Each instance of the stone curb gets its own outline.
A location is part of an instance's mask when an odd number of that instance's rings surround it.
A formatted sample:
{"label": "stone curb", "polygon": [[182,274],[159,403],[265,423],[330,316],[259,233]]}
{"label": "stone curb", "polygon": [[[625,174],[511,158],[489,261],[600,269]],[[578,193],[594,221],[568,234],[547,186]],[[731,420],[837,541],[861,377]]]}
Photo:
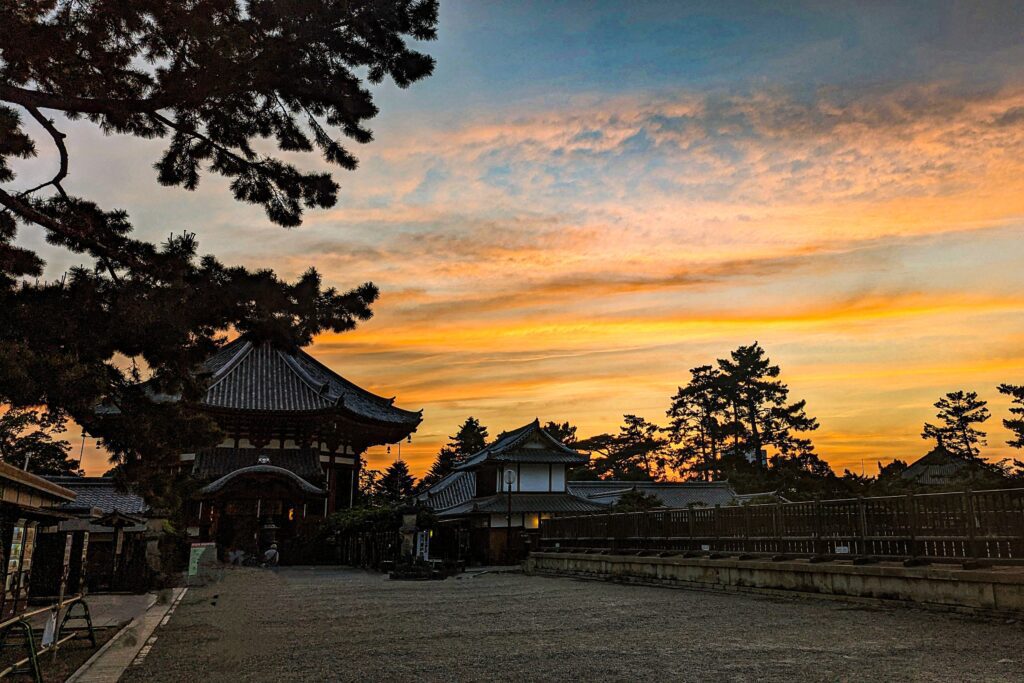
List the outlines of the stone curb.
{"label": "stone curb", "polygon": [[[145,613],[131,621],[120,630],[67,679],[65,683],[91,683],[106,682],[115,683],[132,662],[157,627],[164,624],[171,611],[179,602],[188,588],[176,588],[173,599],[161,609],[155,610],[157,597],[154,593]],[[101,662],[110,652],[111,648],[135,627],[141,627],[142,631],[139,635],[137,645],[116,653],[119,662]]]}

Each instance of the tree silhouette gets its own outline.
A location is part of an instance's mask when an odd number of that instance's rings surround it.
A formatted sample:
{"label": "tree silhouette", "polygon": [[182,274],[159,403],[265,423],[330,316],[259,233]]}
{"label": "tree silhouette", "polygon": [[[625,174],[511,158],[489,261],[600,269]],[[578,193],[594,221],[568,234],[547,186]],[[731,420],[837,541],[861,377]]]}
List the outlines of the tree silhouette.
{"label": "tree silhouette", "polygon": [[470,415],[455,434],[449,437],[449,443],[442,447],[430,468],[419,484],[424,487],[433,485],[453,471],[456,466],[469,456],[483,449],[486,445],[488,430],[475,418]]}
{"label": "tree silhouette", "polygon": [[922,438],[935,440],[950,451],[967,458],[980,458],[980,446],[986,445],[986,433],[977,429],[972,425],[980,425],[991,417],[986,401],[979,399],[977,392],[966,392],[961,390],[947,393],[934,404],[938,411],[936,416],[941,424],[935,425],[926,423],[921,434]]}
{"label": "tree silhouette", "polygon": [[68,457],[70,446],[69,441],[53,438],[66,430],[66,417],[58,413],[39,409],[23,409],[6,406],[0,414],[0,458],[10,464],[36,474],[47,475],[82,475],[78,465]]}
{"label": "tree silhouette", "polygon": [[[216,427],[194,408],[204,380],[190,372],[222,343],[227,329],[286,347],[306,344],[320,331],[342,332],[369,318],[378,290],[369,282],[345,293],[326,286],[312,269],[290,284],[268,271],[225,266],[211,256],[200,258],[194,235],[181,233],[158,245],[134,239],[127,213],[71,194],[74,162],[62,128],[65,119],[86,119],[108,133],[169,140],[155,170],[158,183],[193,190],[206,172],[225,177],[236,200],[261,205],[272,223],[296,227],[305,209],[334,206],[339,186],[329,173],[301,170],[291,160],[316,150],[333,166],[350,171],[357,161],[336,136],[365,144],[373,137],[365,124],[378,112],[366,84],[389,78],[402,88],[432,73],[433,59],[410,48],[406,41],[434,39],[438,8],[435,0],[308,0],[301,3],[193,0],[185,11],[177,0],[114,3],[95,0],[0,3],[0,400],[18,407],[42,405],[69,415],[96,436],[129,473],[137,463],[171,458],[187,446],[198,447],[217,442]],[[39,233],[23,243],[45,240],[88,261],[56,282],[35,283],[45,264],[34,250],[13,245],[19,228]],[[36,155],[35,130],[55,151],[59,163],[48,180],[33,187],[16,187],[11,161]],[[103,419],[93,411],[102,398],[120,409],[120,419]],[[175,404],[148,401],[159,394],[182,396]]]}
{"label": "tree silhouette", "polygon": [[700,479],[712,480],[726,434],[723,424],[729,403],[724,390],[722,374],[710,364],[690,369],[691,381],[684,387],[679,388],[666,415],[672,419],[668,429],[673,442],[679,446],[673,457],[673,467],[681,471],[690,468]]}
{"label": "tree silhouette", "polygon": [[788,402],[789,388],[779,380],[780,367],[772,364],[761,346],[756,342],[748,346],[741,346],[731,353],[729,359],[718,359],[718,369],[721,375],[720,383],[732,413],[731,429],[735,447],[740,448],[763,464],[767,464],[766,446],[772,446],[786,456],[803,455],[814,449],[809,440],[795,436],[793,432],[806,432],[818,429],[817,421],[806,414],[806,401]]}
{"label": "tree silhouette", "polygon": [[577,443],[577,427],[568,422],[560,423],[553,421],[549,421],[543,427],[544,431],[557,440],[567,446],[572,447]]}
{"label": "tree silhouette", "polygon": [[999,385],[998,391],[1011,398],[1010,412],[1014,417],[1003,420],[1003,425],[1014,434],[1014,438],[1008,441],[1008,445],[1014,448],[1024,448],[1024,385],[1012,385],[1003,383]]}
{"label": "tree silhouette", "polygon": [[581,479],[596,475],[600,478],[638,481],[655,481],[664,479],[670,456],[669,440],[662,435],[663,430],[657,425],[638,416],[626,414],[617,435],[599,434],[580,441],[574,447],[580,450],[597,453],[604,457],[591,459],[587,470],[579,470],[574,478]]}
{"label": "tree silhouette", "polygon": [[[722,461],[725,455],[746,458],[765,469],[773,457],[793,458],[797,468],[809,471],[826,467],[815,454],[812,442],[801,434],[817,430],[817,420],[807,415],[805,400],[789,402],[789,387],[779,380],[780,368],[772,363],[761,346],[756,343],[733,350],[728,358],[718,360],[716,366],[704,365],[691,369],[690,381],[673,396],[667,414],[671,421],[668,430],[675,448],[670,462],[675,469],[706,480],[723,475]],[[735,471],[739,466],[732,462],[728,468]]]}
{"label": "tree silhouette", "polygon": [[376,484],[378,499],[386,503],[397,503],[413,495],[416,488],[415,478],[410,474],[407,464],[402,460],[395,460],[382,474]]}

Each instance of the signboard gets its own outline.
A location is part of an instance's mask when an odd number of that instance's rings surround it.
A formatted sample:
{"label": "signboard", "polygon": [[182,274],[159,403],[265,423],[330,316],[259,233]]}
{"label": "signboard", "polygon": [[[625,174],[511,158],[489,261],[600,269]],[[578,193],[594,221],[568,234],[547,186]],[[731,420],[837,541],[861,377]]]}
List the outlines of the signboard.
{"label": "signboard", "polygon": [[57,616],[57,610],[55,609],[50,613],[44,628],[42,639],[42,647],[47,648],[53,645],[55,640]]}
{"label": "signboard", "polygon": [[199,566],[204,554],[208,551],[215,555],[216,551],[216,543],[193,543],[191,546],[189,559],[188,572],[188,576],[196,576],[199,570]]}
{"label": "signboard", "polygon": [[86,530],[83,534],[83,539],[81,555],[81,567],[79,579],[79,592],[84,593],[85,592],[87,568],[87,557],[89,541],[89,532]]}
{"label": "signboard", "polygon": [[850,554],[850,547],[846,545],[836,545],[835,548],[835,554]]}
{"label": "signboard", "polygon": [[416,533],[416,549],[415,551],[416,557],[424,561],[429,560],[429,551],[430,535],[429,531],[421,531]]}
{"label": "signboard", "polygon": [[704,551],[710,551],[710,545],[706,544],[702,544],[701,546],[701,550]]}

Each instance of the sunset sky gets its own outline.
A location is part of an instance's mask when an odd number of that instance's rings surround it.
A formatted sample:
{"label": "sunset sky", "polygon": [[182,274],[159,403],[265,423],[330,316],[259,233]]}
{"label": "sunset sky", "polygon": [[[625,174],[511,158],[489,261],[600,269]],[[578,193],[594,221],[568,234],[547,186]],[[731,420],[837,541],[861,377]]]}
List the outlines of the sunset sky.
{"label": "sunset sky", "polygon": [[[434,76],[405,90],[381,85],[374,143],[353,146],[361,168],[336,174],[343,187],[337,208],[308,214],[304,226],[289,231],[270,224],[261,209],[233,202],[223,181],[208,174],[195,193],[158,187],[152,167],[166,142],[107,137],[88,123],[67,124],[72,162],[69,190],[129,210],[140,235],[155,240],[183,230],[198,232],[201,249],[231,263],[270,267],[292,278],[313,264],[339,289],[372,280],[382,291],[374,319],[351,333],[319,337],[311,352],[347,378],[426,415],[423,425],[401,452],[418,475],[461,421],[475,415],[495,434],[538,417],[578,424],[581,436],[615,430],[626,412],[664,423],[669,398],[693,368],[757,339],[783,369],[783,379],[821,422],[815,446],[837,471],[921,456],[929,447],[918,435],[940,395],[955,389],[975,390],[990,401],[988,457],[1008,456],[998,382],[1024,383],[1024,14],[1021,4],[920,2],[839,4],[650,3],[442,2],[438,41],[424,46],[438,60]],[[90,443],[85,469],[98,475],[107,465]],[[71,261],[52,250],[47,276],[58,276]],[[49,172],[43,145],[33,173]],[[386,466],[382,449],[374,450],[369,465]],[[298,160],[307,168],[321,163],[307,154]]]}

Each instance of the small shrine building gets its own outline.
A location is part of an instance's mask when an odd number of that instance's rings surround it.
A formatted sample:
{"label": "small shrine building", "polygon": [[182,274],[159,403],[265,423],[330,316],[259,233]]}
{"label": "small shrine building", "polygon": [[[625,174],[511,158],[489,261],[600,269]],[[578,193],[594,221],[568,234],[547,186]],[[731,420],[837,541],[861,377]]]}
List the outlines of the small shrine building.
{"label": "small shrine building", "polygon": [[539,535],[540,520],[556,515],[598,512],[607,506],[573,494],[566,486],[572,469],[586,464],[589,456],[571,449],[542,428],[538,419],[498,438],[495,442],[469,457],[450,474],[418,496],[419,502],[433,509],[443,525],[460,530],[470,561],[485,564],[515,562],[522,558]]}

